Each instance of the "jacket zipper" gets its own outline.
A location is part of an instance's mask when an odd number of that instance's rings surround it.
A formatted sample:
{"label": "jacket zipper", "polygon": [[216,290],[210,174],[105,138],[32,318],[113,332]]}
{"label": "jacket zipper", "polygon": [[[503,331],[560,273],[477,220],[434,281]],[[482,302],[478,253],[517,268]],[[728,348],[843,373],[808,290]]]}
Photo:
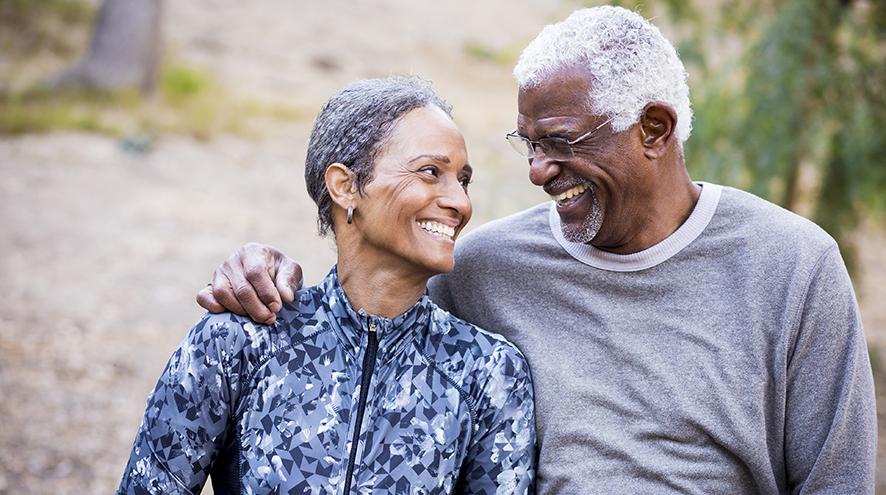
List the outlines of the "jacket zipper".
{"label": "jacket zipper", "polygon": [[347,495],[350,491],[353,473],[355,466],[358,443],[361,431],[361,426],[366,406],[368,391],[374,371],[378,344],[375,323],[370,322],[368,330],[368,342],[362,365],[361,388],[357,410],[355,419],[356,423],[353,434],[345,483],[343,494]]}

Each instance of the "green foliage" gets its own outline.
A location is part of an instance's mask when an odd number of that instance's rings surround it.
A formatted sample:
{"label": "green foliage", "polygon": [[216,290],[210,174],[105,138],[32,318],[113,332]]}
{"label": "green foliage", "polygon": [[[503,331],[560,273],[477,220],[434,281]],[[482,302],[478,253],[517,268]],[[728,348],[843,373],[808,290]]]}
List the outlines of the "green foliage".
{"label": "green foliage", "polygon": [[208,75],[195,69],[182,65],[173,65],[164,69],[161,79],[161,90],[164,96],[174,99],[185,99],[194,97],[201,93],[206,91],[210,86],[210,79]]}
{"label": "green foliage", "polygon": [[74,48],[71,43],[69,33],[73,27],[86,27],[94,14],[94,6],[86,0],[0,0],[0,49],[10,56],[26,56],[41,50],[49,50],[56,53],[69,54]]}
{"label": "green foliage", "polygon": [[[705,40],[703,54],[684,58],[699,74],[693,87],[693,101],[696,117],[693,137],[687,142],[686,157],[693,175],[747,188],[790,209],[807,208],[816,222],[830,232],[840,243],[851,267],[854,253],[846,238],[863,215],[882,215],[886,210],[886,67],[886,6],[882,2],[825,0],[783,0],[728,3],[718,14],[707,12],[707,18],[691,15],[673,20],[691,25],[694,39]],[[718,43],[737,38],[742,45],[736,63],[710,63],[724,56]],[[690,2],[671,2],[688,4],[681,12],[693,12]]]}
{"label": "green foliage", "polygon": [[0,134],[16,134],[70,130],[96,132],[118,137],[132,133],[159,134],[182,134],[203,140],[221,133],[251,135],[256,131],[249,125],[264,120],[278,121],[289,120],[303,121],[311,118],[310,114],[302,109],[283,104],[264,104],[236,97],[214,82],[208,73],[180,63],[172,63],[162,73],[158,94],[149,98],[143,97],[136,89],[108,92],[89,90],[73,90],[51,91],[38,87],[19,93],[0,94]]}
{"label": "green foliage", "polygon": [[94,10],[92,5],[84,0],[0,0],[0,18],[25,22],[29,22],[37,17],[48,16],[55,16],[66,22],[84,22],[90,20]]}
{"label": "green foliage", "polygon": [[108,97],[90,92],[71,92],[55,94],[43,92],[4,95],[0,101],[0,134],[21,134],[33,132],[47,132],[55,130],[80,130],[115,135],[121,131],[101,117],[100,107]]}

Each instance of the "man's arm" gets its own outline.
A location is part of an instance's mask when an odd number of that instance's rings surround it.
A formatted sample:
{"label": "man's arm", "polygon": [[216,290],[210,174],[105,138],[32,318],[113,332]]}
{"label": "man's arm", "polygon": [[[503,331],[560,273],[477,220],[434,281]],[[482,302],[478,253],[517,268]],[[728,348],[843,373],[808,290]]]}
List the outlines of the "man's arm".
{"label": "man's arm", "polygon": [[855,295],[837,247],[833,246],[821,257],[808,285],[804,303],[796,316],[796,339],[788,362],[785,431],[785,455],[788,489],[792,494],[873,493],[877,440],[876,411],[872,372]]}
{"label": "man's arm", "polygon": [[282,302],[292,302],[296,291],[302,286],[302,268],[291,259],[275,248],[257,243],[248,243],[237,250],[221,265],[213,272],[211,283],[197,293],[196,300],[199,305],[213,313],[228,311],[244,316],[248,316],[258,323],[271,324],[276,320],[275,313],[282,309]]}

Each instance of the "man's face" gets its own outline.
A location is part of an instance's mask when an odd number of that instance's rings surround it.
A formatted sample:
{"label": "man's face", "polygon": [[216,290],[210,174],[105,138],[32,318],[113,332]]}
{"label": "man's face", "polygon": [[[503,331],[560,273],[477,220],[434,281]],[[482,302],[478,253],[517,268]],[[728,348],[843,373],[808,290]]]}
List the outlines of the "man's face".
{"label": "man's face", "polygon": [[[647,173],[633,146],[634,127],[619,133],[613,133],[608,123],[588,138],[573,145],[574,158],[566,160],[551,160],[537,146],[535,158],[530,160],[530,181],[541,187],[556,201],[564,237],[571,242],[591,243],[597,247],[616,250],[630,240],[630,225],[638,222],[630,205],[640,203],[632,199],[639,193],[635,187],[646,180],[640,175]],[[571,141],[606,122],[607,118],[592,111],[589,96],[593,78],[586,68],[579,67],[561,69],[549,77],[540,86],[519,91],[517,133],[532,140],[548,137],[560,137]]]}

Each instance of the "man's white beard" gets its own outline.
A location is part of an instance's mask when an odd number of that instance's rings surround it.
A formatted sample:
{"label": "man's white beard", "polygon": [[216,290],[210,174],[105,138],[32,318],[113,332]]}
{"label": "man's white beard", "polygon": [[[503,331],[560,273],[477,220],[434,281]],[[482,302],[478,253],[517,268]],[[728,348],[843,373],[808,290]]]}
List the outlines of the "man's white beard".
{"label": "man's white beard", "polygon": [[592,184],[588,192],[592,197],[592,202],[591,209],[578,227],[561,222],[561,230],[565,239],[570,242],[587,244],[591,242],[598,232],[601,227],[603,219],[603,212],[601,207],[593,185]]}

